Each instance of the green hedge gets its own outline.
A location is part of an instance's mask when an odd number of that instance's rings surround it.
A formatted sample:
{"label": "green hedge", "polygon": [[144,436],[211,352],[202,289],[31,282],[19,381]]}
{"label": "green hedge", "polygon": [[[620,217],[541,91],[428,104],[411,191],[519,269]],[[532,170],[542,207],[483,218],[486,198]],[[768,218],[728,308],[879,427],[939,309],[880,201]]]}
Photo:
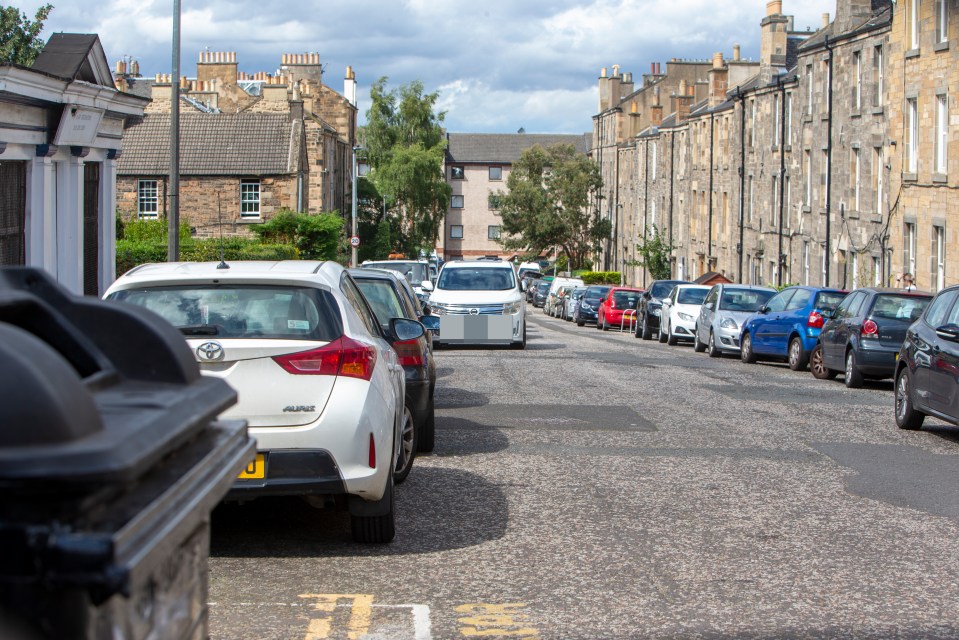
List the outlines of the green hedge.
{"label": "green hedge", "polygon": [[[232,237],[223,239],[223,255],[226,260],[277,260],[296,259],[300,257],[296,248],[290,245],[272,244],[263,244],[254,239]],[[153,240],[143,241],[123,239],[117,241],[117,274],[123,274],[139,264],[155,262],[165,262],[167,258],[167,242]],[[200,262],[220,260],[220,241],[216,239],[183,240],[180,251],[180,260]]]}
{"label": "green hedge", "polygon": [[600,271],[583,272],[580,276],[586,285],[603,284],[608,284],[619,285],[621,281],[621,272],[615,271],[604,272]]}

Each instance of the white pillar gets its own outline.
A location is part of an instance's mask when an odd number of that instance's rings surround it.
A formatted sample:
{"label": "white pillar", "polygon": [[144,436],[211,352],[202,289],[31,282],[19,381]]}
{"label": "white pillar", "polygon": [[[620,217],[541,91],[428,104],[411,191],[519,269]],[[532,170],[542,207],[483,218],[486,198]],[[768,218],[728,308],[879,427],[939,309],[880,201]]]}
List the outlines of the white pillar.
{"label": "white pillar", "polygon": [[57,172],[56,228],[57,244],[57,263],[56,278],[63,287],[75,294],[83,295],[83,212],[84,162],[83,158],[70,156],[68,160],[58,163]]}
{"label": "white pillar", "polygon": [[44,269],[54,277],[57,273],[56,226],[56,165],[50,157],[35,157],[28,165],[25,231],[26,265]]}
{"label": "white pillar", "polygon": [[99,225],[100,235],[98,244],[99,248],[99,291],[101,295],[113,282],[116,278],[116,183],[117,161],[108,157],[103,162],[101,166],[99,190]]}

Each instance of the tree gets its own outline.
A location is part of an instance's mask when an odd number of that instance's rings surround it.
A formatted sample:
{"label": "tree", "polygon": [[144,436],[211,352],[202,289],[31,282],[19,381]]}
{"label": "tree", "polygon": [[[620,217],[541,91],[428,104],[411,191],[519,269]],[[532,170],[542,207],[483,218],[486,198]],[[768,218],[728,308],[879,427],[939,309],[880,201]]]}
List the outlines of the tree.
{"label": "tree", "polygon": [[38,8],[33,21],[29,20],[26,14],[21,12],[18,8],[10,6],[0,7],[0,62],[17,64],[24,66],[31,66],[44,47],[44,41],[38,37],[43,28],[43,24],[53,8],[49,3]]}
{"label": "tree", "polygon": [[559,246],[570,261],[570,268],[581,268],[611,232],[610,221],[599,218],[598,211],[589,207],[590,198],[602,187],[602,179],[597,165],[569,144],[558,144],[545,148],[538,145],[526,149],[513,167],[507,180],[507,193],[499,193],[503,235],[499,243],[508,250],[520,250],[537,255]]}
{"label": "tree", "polygon": [[389,200],[393,218],[391,222],[393,248],[409,255],[417,255],[421,249],[432,250],[437,241],[440,225],[448,207],[451,190],[444,177],[445,137],[441,126],[446,113],[434,111],[438,93],[424,94],[422,82],[415,81],[392,90],[386,89],[387,77],[376,80],[371,89],[372,104],[367,113],[367,123],[360,135],[371,170],[367,178],[374,182],[377,192]]}
{"label": "tree", "polygon": [[671,278],[671,268],[670,257],[674,246],[660,231],[656,225],[648,225],[646,229],[644,239],[636,245],[636,250],[642,257],[642,261],[636,261],[633,265],[646,268],[654,280],[667,279]]}

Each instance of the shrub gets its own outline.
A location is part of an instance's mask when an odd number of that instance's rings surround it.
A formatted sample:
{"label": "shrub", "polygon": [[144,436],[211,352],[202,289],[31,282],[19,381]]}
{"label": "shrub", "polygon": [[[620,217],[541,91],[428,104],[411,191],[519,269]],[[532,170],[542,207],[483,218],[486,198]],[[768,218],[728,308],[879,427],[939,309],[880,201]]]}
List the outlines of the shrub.
{"label": "shrub", "polygon": [[619,285],[621,281],[621,272],[617,271],[610,271],[606,272],[600,271],[583,272],[580,277],[581,277],[585,285],[604,284],[608,284]]}
{"label": "shrub", "polygon": [[336,259],[342,234],[343,220],[337,212],[312,215],[285,210],[281,210],[265,223],[250,228],[262,242],[270,244],[289,244],[296,248],[301,258],[305,259],[328,260]]}

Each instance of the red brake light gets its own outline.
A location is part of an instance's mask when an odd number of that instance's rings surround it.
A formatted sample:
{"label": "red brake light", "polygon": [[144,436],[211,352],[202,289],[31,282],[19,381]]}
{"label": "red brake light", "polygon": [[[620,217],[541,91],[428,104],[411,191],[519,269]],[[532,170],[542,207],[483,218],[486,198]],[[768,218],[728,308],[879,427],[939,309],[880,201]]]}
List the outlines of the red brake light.
{"label": "red brake light", "polygon": [[878,337],[878,326],[873,320],[869,319],[863,323],[861,331],[861,337],[871,337],[873,338]]}
{"label": "red brake light", "polygon": [[392,345],[397,354],[400,366],[423,366],[425,362],[422,348],[418,339],[402,341],[396,342]]}
{"label": "red brake light", "polygon": [[343,336],[320,348],[281,356],[277,356],[273,358],[284,370],[295,375],[339,375],[367,380],[371,379],[376,360],[376,352],[373,347],[365,345]]}
{"label": "red brake light", "polygon": [[824,317],[819,312],[814,310],[810,314],[807,322],[807,326],[811,328],[822,328],[824,324]]}

